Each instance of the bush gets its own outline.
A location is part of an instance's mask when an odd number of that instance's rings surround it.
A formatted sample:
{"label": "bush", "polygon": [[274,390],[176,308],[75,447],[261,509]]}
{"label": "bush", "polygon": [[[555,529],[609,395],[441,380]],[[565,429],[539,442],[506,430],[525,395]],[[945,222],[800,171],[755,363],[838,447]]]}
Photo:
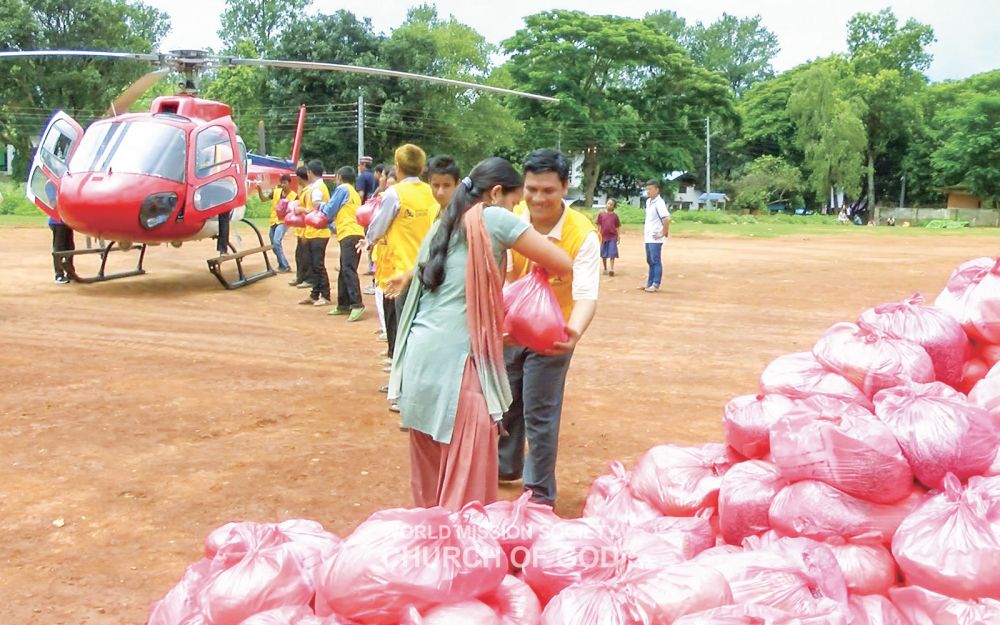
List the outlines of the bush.
{"label": "bush", "polygon": [[31,202],[25,197],[25,185],[22,183],[17,183],[10,179],[0,179],[0,193],[3,197],[3,201],[0,204],[0,215],[36,216],[42,214],[40,210]]}

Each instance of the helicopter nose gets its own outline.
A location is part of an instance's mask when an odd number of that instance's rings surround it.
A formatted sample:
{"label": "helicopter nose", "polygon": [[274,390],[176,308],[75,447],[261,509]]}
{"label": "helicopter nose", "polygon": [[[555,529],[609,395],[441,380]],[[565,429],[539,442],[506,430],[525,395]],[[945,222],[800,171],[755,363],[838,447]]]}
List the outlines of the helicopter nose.
{"label": "helicopter nose", "polygon": [[85,234],[102,237],[108,240],[128,240],[137,242],[170,240],[184,235],[173,228],[173,214],[163,217],[160,228],[162,232],[151,231],[140,224],[140,211],[144,201],[154,193],[173,193],[180,197],[184,197],[185,185],[169,180],[137,174],[99,172],[65,175],[62,180],[59,195],[59,210],[61,218],[73,229]]}

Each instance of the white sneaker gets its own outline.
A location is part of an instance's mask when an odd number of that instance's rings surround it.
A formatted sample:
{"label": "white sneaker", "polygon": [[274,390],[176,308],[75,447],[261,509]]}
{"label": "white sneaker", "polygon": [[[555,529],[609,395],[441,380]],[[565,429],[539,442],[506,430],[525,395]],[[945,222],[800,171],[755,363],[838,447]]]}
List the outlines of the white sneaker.
{"label": "white sneaker", "polygon": [[313,306],[317,306],[318,307],[323,306],[327,306],[331,304],[330,300],[327,299],[321,296],[313,302]]}

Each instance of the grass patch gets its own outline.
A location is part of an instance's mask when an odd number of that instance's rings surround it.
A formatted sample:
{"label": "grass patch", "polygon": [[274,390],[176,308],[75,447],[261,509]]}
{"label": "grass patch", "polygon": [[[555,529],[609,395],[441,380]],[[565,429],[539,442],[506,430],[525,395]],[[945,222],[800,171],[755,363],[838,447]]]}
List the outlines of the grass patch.
{"label": "grass patch", "polygon": [[25,183],[17,183],[9,179],[0,179],[0,193],[3,197],[3,200],[0,204],[0,215],[7,216],[20,216],[24,217],[43,216],[43,214],[33,203],[29,201],[25,195]]}
{"label": "grass patch", "polygon": [[[836,217],[831,215],[818,215],[802,216],[781,214],[771,215],[748,215],[719,211],[698,211],[678,210],[671,213],[672,226],[684,223],[691,223],[707,225],[783,224],[810,225],[838,225]],[[623,225],[640,225],[645,222],[645,209],[629,205],[622,205],[616,210]],[[584,213],[593,219],[597,216],[598,210],[588,210]]]}

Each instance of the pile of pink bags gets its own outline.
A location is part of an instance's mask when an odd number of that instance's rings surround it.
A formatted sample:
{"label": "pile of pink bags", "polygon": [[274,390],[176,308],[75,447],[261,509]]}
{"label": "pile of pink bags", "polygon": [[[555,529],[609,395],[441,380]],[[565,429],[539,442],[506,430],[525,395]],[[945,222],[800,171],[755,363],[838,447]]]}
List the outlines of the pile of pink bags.
{"label": "pile of pink bags", "polygon": [[1000,268],[1000,259],[982,258],[960,265],[932,306],[919,295],[863,311],[855,322],[837,323],[820,336],[812,350],[778,357],[762,372],[758,393],[736,397],[723,408],[724,444],[653,446],[631,468],[618,461],[591,484],[580,519],[563,519],[528,497],[450,512],[439,508],[378,511],[341,541],[312,521],[292,520],[277,524],[229,523],[211,533],[205,543],[205,557],[189,567],[177,585],[151,607],[150,625],[1000,625]]}

